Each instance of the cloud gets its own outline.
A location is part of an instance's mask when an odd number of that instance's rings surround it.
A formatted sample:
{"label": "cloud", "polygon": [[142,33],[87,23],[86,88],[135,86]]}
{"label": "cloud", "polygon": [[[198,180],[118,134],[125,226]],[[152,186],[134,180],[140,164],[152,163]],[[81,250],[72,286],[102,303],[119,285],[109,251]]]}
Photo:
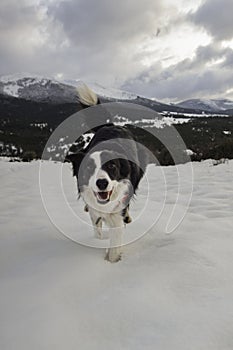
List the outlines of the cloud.
{"label": "cloud", "polygon": [[233,23],[232,19],[233,7],[233,0],[206,0],[198,9],[195,13],[190,16],[190,18],[196,25],[201,26],[207,30],[211,34],[215,40],[230,40],[233,36]]}
{"label": "cloud", "polygon": [[158,33],[158,28],[161,24],[161,17],[165,10],[161,1],[154,1],[150,0],[140,1],[128,0],[116,2],[105,0],[95,1],[97,0],[70,0],[49,7],[48,12],[49,17],[53,19],[54,23],[59,23],[62,27],[71,47],[75,48],[77,58],[77,65],[81,66],[77,73],[88,78],[97,79],[102,75],[102,79],[112,84],[132,76],[143,68],[141,64],[137,59],[143,43],[154,33]]}
{"label": "cloud", "polygon": [[233,32],[230,18],[231,0],[221,0],[221,12],[219,8],[220,1],[214,0],[202,2],[198,0],[193,8],[188,0],[148,0],[142,1],[128,0],[117,2],[106,0],[40,0],[2,0],[0,4],[0,40],[1,62],[0,74],[6,74],[25,71],[51,76],[59,76],[95,81],[108,86],[122,87],[146,96],[156,97],[160,99],[172,98],[184,98],[204,94],[209,95],[224,94],[224,88],[229,90],[230,80],[232,76],[232,68],[233,54],[230,48],[221,46],[221,40],[230,39]]}
{"label": "cloud", "polygon": [[53,23],[47,15],[47,7],[38,0],[24,0],[20,1],[14,0],[2,0],[0,6],[1,19],[0,22],[0,40],[1,62],[0,74],[9,74],[17,72],[27,71],[40,74],[52,75],[58,67],[62,68],[66,59],[63,51],[66,38],[64,36],[61,28],[55,23]]}
{"label": "cloud", "polygon": [[[138,54],[144,50],[142,44],[155,33],[162,22],[162,16],[165,10],[161,1],[146,0],[142,2],[136,2],[132,0],[117,3],[106,0],[95,1],[73,0],[66,1],[26,0],[19,2],[15,0],[3,0],[0,5],[2,18],[1,23],[0,50],[4,53],[1,58],[1,69],[0,74],[7,74],[18,71],[30,71],[42,74],[56,75],[61,72],[66,77],[80,78],[99,81],[103,83],[118,84],[142,70],[143,66]],[[143,55],[147,55],[146,51]]]}
{"label": "cloud", "polygon": [[1,63],[1,71],[9,70],[21,65],[26,56],[30,56],[39,44],[39,30],[41,22],[41,15],[39,9],[31,2],[23,0],[20,2],[11,0],[7,1],[3,0],[1,3],[0,37]]}
{"label": "cloud", "polygon": [[31,4],[24,0],[20,2],[10,0],[9,2],[3,1],[1,5],[0,37],[1,43],[5,44],[5,48],[7,47],[13,51],[17,52],[30,49],[31,51],[35,47],[40,43],[41,36],[39,31],[43,22],[42,15],[42,8],[40,8],[35,5]]}
{"label": "cloud", "polygon": [[195,55],[193,59],[186,59],[165,69],[161,69],[158,72],[158,64],[155,70],[153,68],[145,69],[143,73],[132,79],[125,82],[122,87],[127,90],[132,90],[133,86],[136,93],[141,94],[159,99],[178,100],[203,96],[208,97],[218,97],[224,94],[226,90],[232,88],[233,74],[232,66],[233,62],[233,50],[229,48],[223,48],[219,45],[217,47],[214,43],[204,47],[198,47]]}
{"label": "cloud", "polygon": [[63,2],[49,8],[48,13],[56,20],[62,24],[65,32],[73,44],[77,45],[82,48],[88,47],[91,49],[95,47],[102,49],[111,47],[113,50],[121,44],[129,43],[131,46],[136,42],[152,31],[157,32],[157,27],[160,20],[160,16],[163,10],[162,1],[154,1],[148,0],[140,1],[128,0],[117,2],[107,0],[103,0],[96,2],[96,0],[72,0]]}

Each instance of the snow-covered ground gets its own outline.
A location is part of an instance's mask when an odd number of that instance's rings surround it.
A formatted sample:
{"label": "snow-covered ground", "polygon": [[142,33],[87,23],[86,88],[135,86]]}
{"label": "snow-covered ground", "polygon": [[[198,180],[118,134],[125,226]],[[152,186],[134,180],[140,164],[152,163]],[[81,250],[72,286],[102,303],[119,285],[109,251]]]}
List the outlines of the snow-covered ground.
{"label": "snow-covered ground", "polygon": [[[212,160],[193,164],[194,176],[193,196],[188,211],[179,227],[170,234],[165,234],[168,215],[176,200],[177,184],[177,170],[181,173],[183,186],[178,203],[178,212],[185,212],[190,182],[189,164],[162,168],[151,165],[142,183],[131,213],[138,226],[142,228],[162,210],[157,222],[142,238],[124,247],[123,259],[120,263],[112,264],[104,260],[104,250],[80,245],[68,239],[57,230],[44,210],[39,189],[39,162],[25,163],[11,163],[0,160],[0,181],[1,185],[0,200],[1,219],[0,236],[0,349],[5,350],[59,350],[68,349],[155,350],[233,350],[233,253],[233,160],[213,167]],[[68,202],[87,222],[82,221],[72,230],[77,232],[77,240],[85,237],[92,243],[92,230],[88,223],[88,214],[84,213],[82,203],[76,201],[75,183],[69,165],[65,164],[63,169],[64,187]],[[54,205],[53,209],[58,211],[63,208],[53,199],[53,185],[59,164],[45,162],[45,167],[48,171],[48,197]],[[145,201],[149,182],[151,203],[138,219],[137,215]],[[131,233],[131,223],[125,231]]]}
{"label": "snow-covered ground", "polygon": [[143,125],[144,128],[155,128],[153,127],[159,128],[163,128],[166,126],[170,126],[176,124],[182,124],[190,122],[190,118],[182,118],[176,117],[178,118],[174,118],[171,116],[163,116],[163,117],[150,119],[146,118],[142,118],[139,120],[130,120],[127,118],[122,116],[116,115],[113,120],[115,125],[119,125],[122,126],[126,124],[137,125]]}

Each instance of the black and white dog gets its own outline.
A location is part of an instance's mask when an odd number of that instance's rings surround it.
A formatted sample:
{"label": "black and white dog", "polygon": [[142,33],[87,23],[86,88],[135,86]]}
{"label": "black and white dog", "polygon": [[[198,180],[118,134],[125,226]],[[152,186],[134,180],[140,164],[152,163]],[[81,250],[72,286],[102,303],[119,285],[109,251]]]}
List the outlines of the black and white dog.
{"label": "black and white dog", "polygon": [[[121,243],[124,224],[130,223],[131,219],[129,215],[129,205],[130,201],[137,189],[146,167],[146,161],[144,153],[134,138],[132,134],[127,128],[114,125],[115,124],[106,124],[97,130],[91,141],[85,150],[68,156],[73,165],[73,175],[77,177],[78,188],[79,192],[85,203],[85,210],[89,212],[94,229],[95,235],[99,239],[103,238],[102,233],[102,223],[109,227],[110,239],[110,247],[107,252],[106,259],[112,262],[116,262],[120,260],[121,256]],[[97,96],[87,86],[78,91],[80,101],[85,107],[99,103]]]}

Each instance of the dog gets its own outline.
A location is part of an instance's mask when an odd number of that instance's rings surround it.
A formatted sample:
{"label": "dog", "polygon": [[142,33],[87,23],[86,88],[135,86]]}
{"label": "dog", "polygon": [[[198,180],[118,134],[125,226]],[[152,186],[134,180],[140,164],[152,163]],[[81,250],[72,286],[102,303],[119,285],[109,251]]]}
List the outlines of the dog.
{"label": "dog", "polygon": [[[136,191],[146,169],[147,162],[144,152],[130,131],[125,126],[117,126],[113,124],[106,124],[95,130],[94,136],[87,147],[83,150],[67,156],[68,160],[72,162],[73,170],[73,174],[77,179],[78,192],[84,201],[85,205],[85,210],[89,213],[94,230],[95,238],[103,239],[102,227],[103,223],[109,228],[110,242],[110,246],[106,254],[106,260],[113,262],[118,262],[121,258],[121,250],[123,229],[125,224],[129,224],[131,220],[129,213],[129,204]],[[95,93],[86,86],[78,90],[78,96],[80,102],[84,108],[101,103]]]}

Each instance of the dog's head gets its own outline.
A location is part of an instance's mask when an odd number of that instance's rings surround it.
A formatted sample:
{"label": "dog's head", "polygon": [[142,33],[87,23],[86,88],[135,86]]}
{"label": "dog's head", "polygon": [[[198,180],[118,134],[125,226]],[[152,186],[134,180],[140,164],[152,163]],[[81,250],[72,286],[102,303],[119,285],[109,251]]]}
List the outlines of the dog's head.
{"label": "dog's head", "polygon": [[88,154],[82,153],[73,154],[70,159],[73,164],[73,171],[78,183],[78,188],[85,202],[90,206],[97,208],[103,208],[103,206],[111,203],[120,204],[126,206],[133,194],[134,190],[131,183],[131,175],[132,169],[131,162],[127,160],[124,156],[116,152],[108,150],[96,151]]}

